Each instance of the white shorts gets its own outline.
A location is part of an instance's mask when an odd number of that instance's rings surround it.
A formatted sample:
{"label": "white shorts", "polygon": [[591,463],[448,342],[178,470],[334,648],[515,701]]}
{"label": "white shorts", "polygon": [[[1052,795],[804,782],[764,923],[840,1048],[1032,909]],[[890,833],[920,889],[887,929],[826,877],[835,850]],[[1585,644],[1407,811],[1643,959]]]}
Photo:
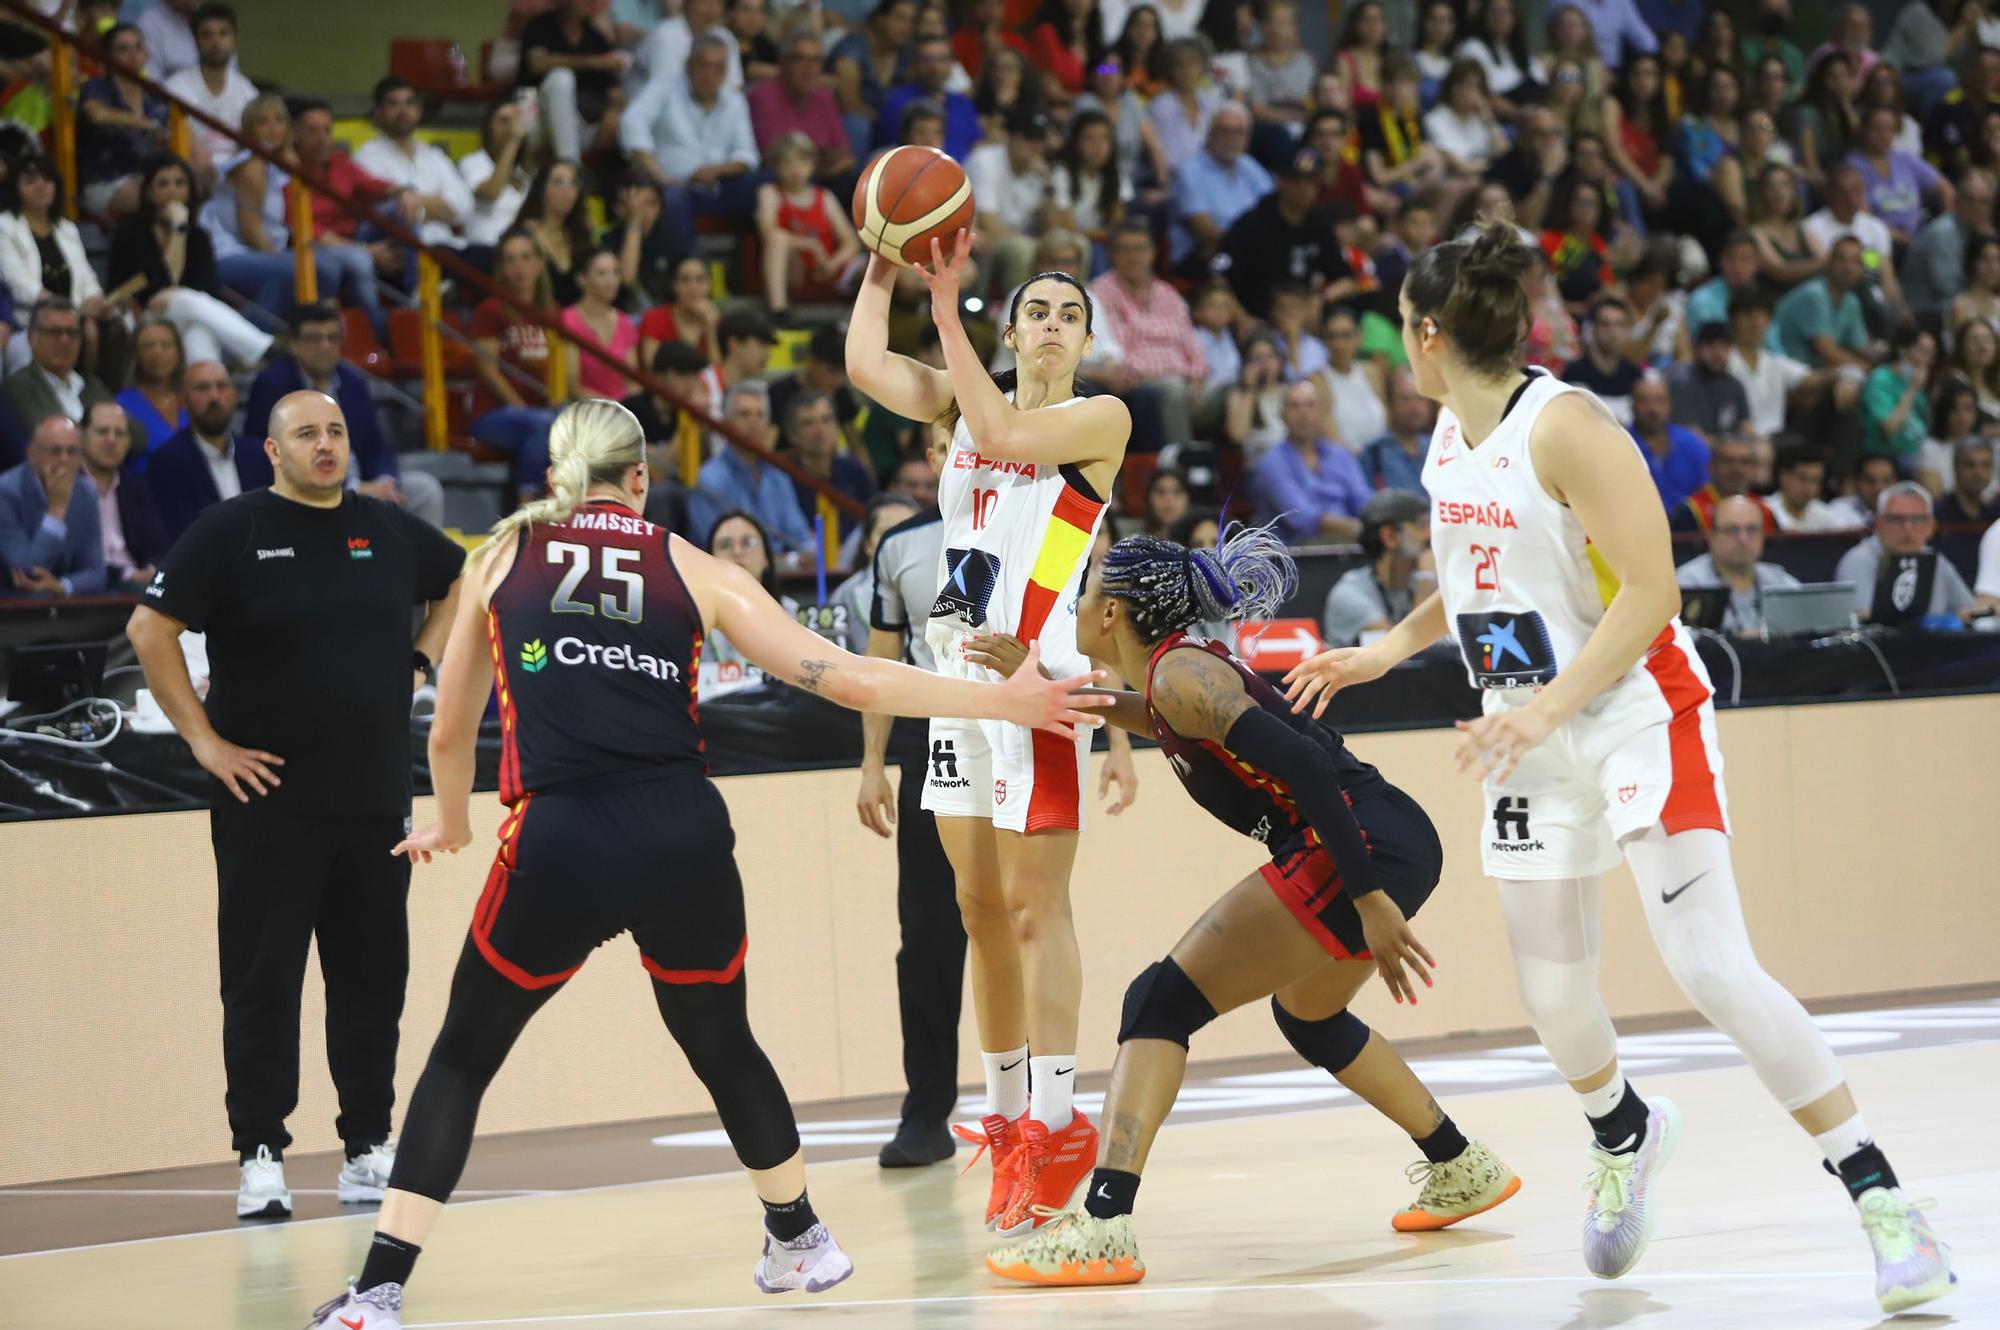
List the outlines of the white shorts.
{"label": "white shorts", "polygon": [[1049,830],[1080,830],[1090,747],[1088,731],[1072,739],[1003,722],[938,718],[930,720],[930,754],[921,806],[941,817],[973,817],[990,819],[996,828],[1027,833]]}
{"label": "white shorts", "polygon": [[[1650,651],[1640,666],[1526,754],[1505,782],[1485,781],[1486,817],[1481,829],[1482,863],[1487,876],[1507,879],[1540,880],[1588,876],[1606,871],[1621,861],[1620,839],[1659,823],[1671,834],[1699,828],[1729,831],[1710,679],[1685,630],[1678,630],[1671,641]],[[1486,715],[1531,700],[1528,690],[1489,689],[1483,698]]]}

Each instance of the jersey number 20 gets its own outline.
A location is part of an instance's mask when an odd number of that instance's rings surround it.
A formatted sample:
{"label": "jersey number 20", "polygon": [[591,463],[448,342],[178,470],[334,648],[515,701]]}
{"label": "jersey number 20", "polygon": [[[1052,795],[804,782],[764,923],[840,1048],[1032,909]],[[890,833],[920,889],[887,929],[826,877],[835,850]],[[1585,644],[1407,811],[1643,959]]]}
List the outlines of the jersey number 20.
{"label": "jersey number 20", "polygon": [[1474,581],[1476,590],[1499,591],[1499,563],[1502,550],[1500,546],[1470,545],[1475,560]]}
{"label": "jersey number 20", "polygon": [[598,608],[574,599],[573,594],[590,568],[590,547],[578,543],[552,541],[546,546],[548,562],[569,564],[551,601],[551,611],[558,613],[596,614],[600,608],[605,617],[638,624],[643,618],[644,581],[641,573],[627,569],[624,565],[637,562],[642,556],[639,550],[600,547],[602,562],[601,576],[607,582],[620,584],[625,588],[622,603],[616,594],[607,592],[598,596]]}

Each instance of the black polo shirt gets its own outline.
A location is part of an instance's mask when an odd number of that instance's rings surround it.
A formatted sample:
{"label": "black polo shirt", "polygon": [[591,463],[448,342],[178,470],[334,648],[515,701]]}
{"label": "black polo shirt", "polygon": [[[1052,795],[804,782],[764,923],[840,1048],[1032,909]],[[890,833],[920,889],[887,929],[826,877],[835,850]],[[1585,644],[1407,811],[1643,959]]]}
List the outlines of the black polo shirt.
{"label": "black polo shirt", "polygon": [[286,760],[269,799],[295,813],[335,817],[406,816],[411,801],[412,608],[445,597],[464,566],[465,551],[441,532],[387,502],[348,491],[337,508],[314,508],[260,488],[205,510],[172,549],[144,595],[144,603],[206,635],[211,678],[205,708],[218,735],[236,745],[268,751]]}
{"label": "black polo shirt", "polygon": [[1269,317],[1272,287],[1284,281],[1312,286],[1315,275],[1329,283],[1353,276],[1333,230],[1331,213],[1326,210],[1311,210],[1297,226],[1285,220],[1280,212],[1275,191],[1267,195],[1235,221],[1225,235],[1211,264],[1212,271],[1226,278],[1247,312],[1257,318]]}

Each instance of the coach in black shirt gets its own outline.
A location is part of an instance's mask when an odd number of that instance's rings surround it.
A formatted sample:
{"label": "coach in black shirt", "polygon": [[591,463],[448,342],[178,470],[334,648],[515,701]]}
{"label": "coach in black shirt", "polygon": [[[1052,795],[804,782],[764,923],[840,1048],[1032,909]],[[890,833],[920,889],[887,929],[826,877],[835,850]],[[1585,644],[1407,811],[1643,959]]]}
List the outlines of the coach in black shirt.
{"label": "coach in black shirt", "polygon": [[[297,1094],[301,990],[309,943],[317,935],[326,987],[328,1061],[342,1107],[337,1127],[349,1158],[337,1181],[342,1200],[379,1199],[393,1156],[386,1145],[408,956],[406,901],[410,863],[389,853],[408,827],[411,801],[411,695],[444,648],[464,557],[456,543],[395,505],[346,490],[348,439],[341,408],[325,394],[303,390],[279,399],[264,446],[274,482],[206,509],[172,548],[127,627],[150,688],[202,766],[217,778],[210,830],[217,863],[227,1109],[244,1176],[238,1215],[282,1217],[291,1212],[280,1163]],[[184,628],[205,633],[211,674],[205,705],[197,699],[177,640]],[[413,606],[430,608],[413,645]]]}

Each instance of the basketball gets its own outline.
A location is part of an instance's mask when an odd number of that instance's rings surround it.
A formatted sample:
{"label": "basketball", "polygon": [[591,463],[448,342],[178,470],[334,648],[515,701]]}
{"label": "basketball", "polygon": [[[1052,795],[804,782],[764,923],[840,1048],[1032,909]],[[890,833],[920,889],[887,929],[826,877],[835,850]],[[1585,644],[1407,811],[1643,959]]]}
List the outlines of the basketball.
{"label": "basketball", "polygon": [[904,145],[887,151],[868,166],[861,177],[852,202],[852,219],[863,246],[906,268],[931,261],[931,239],[936,237],[949,260],[956,231],[972,227],[974,202],[968,180],[959,164],[940,150],[924,146]]}

